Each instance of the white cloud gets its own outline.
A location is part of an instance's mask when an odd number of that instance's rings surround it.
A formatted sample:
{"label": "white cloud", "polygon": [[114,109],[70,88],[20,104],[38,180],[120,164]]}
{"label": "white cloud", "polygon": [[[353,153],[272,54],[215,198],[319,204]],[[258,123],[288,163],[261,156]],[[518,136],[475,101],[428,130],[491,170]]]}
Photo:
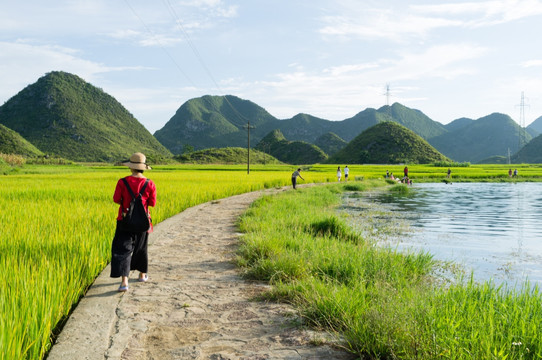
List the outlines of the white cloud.
{"label": "white cloud", "polygon": [[477,2],[447,3],[441,4],[386,7],[373,7],[369,8],[357,2],[344,0],[339,1],[335,15],[329,15],[321,18],[325,25],[320,29],[320,34],[336,36],[351,36],[372,39],[388,39],[394,41],[400,41],[412,37],[425,38],[431,31],[443,28],[469,28],[495,25],[519,20],[528,17],[542,15],[542,2],[538,0],[496,0]]}
{"label": "white cloud", "polygon": [[306,69],[298,70],[293,66],[292,71],[276,74],[273,80],[261,81],[256,84],[245,83],[238,91],[259,104],[265,104],[273,115],[282,118],[290,117],[299,112],[308,112],[312,115],[328,119],[339,120],[352,116],[365,107],[379,107],[385,104],[385,83],[393,82],[391,102],[414,103],[428,98],[417,94],[419,85],[430,79],[438,79],[453,80],[461,76],[476,74],[478,70],[472,65],[467,65],[470,61],[486,54],[487,49],[470,44],[450,44],[431,47],[422,52],[404,52],[396,55],[394,59],[384,58],[368,63],[336,65],[315,73]]}
{"label": "white cloud", "polygon": [[38,78],[51,71],[66,71],[77,75],[89,82],[96,80],[98,74],[131,70],[142,70],[147,68],[133,66],[114,67],[91,61],[78,57],[78,51],[71,48],[57,46],[43,45],[35,45],[31,43],[21,41],[19,42],[0,42],[0,77],[3,83],[0,92],[0,99],[5,101],[29,84],[35,82]]}
{"label": "white cloud", "polygon": [[231,18],[237,16],[238,9],[238,5],[226,5],[224,1],[220,0],[193,0],[191,1],[181,1],[180,4],[186,7],[191,7],[199,9],[212,14],[213,16],[217,16],[227,18]]}
{"label": "white cloud", "polygon": [[492,25],[514,21],[524,18],[542,14],[542,2],[538,0],[491,0],[489,1],[457,3],[450,3],[438,5],[432,5],[412,6],[412,9],[421,13],[449,15],[471,16],[472,20],[466,20],[465,24],[469,26],[485,26]]}
{"label": "white cloud", "polygon": [[347,17],[343,15],[339,16],[330,16],[322,18],[328,25],[321,28],[320,33],[327,35],[352,36],[363,38],[387,39],[395,41],[400,41],[407,36],[424,37],[430,31],[434,29],[461,25],[460,21],[441,18],[432,18],[409,14],[398,14],[388,10],[378,10],[374,9],[362,14],[356,14]]}
{"label": "white cloud", "polygon": [[534,67],[538,67],[542,66],[542,60],[529,60],[522,63],[521,64],[522,67],[527,68]]}

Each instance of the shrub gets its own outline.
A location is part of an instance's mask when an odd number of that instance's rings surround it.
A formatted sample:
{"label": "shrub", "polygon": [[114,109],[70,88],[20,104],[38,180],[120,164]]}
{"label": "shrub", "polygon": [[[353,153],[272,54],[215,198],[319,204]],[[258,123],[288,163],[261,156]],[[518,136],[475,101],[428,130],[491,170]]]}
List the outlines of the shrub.
{"label": "shrub", "polygon": [[437,162],[434,162],[433,165],[435,167],[470,167],[471,163],[469,162],[454,162],[441,161]]}
{"label": "shrub", "polygon": [[12,154],[6,154],[0,153],[0,159],[1,159],[6,163],[12,166],[20,166],[24,165],[26,161],[24,157],[20,155]]}

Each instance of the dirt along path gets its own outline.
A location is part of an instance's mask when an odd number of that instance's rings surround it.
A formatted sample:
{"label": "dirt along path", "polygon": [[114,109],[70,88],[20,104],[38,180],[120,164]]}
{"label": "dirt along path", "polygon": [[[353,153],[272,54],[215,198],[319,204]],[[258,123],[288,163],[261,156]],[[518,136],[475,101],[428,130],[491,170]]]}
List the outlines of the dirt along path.
{"label": "dirt along path", "polygon": [[233,261],[239,235],[234,221],[264,192],[253,192],[194,206],[158,224],[150,238],[149,253],[149,280],[146,284],[137,282],[137,273],[132,273],[129,292],[117,293],[120,280],[109,278],[109,265],[101,274],[74,311],[49,354],[47,360],[94,359],[164,360],[172,359],[352,359],[352,355],[327,345],[325,334],[309,331],[298,326],[300,319],[289,305],[254,301],[250,298],[269,288],[264,283],[243,281]]}

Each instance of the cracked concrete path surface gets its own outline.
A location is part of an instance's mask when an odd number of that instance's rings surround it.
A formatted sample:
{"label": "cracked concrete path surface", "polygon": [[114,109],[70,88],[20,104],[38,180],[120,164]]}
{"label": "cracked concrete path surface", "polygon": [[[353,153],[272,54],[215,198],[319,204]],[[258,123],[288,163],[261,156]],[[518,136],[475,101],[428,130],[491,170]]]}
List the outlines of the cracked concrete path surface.
{"label": "cracked concrete path surface", "polygon": [[299,319],[293,309],[285,304],[251,301],[252,297],[268,289],[266,284],[243,280],[233,262],[239,236],[235,221],[262,192],[253,192],[194,206],[158,224],[150,237],[149,254],[149,282],[143,283],[137,282],[138,273],[132,273],[129,292],[117,293],[120,280],[109,278],[109,266],[103,271],[73,312],[48,356],[47,360],[92,359],[162,360],[175,359],[263,359],[353,359],[351,354],[326,344],[324,335],[298,327]]}

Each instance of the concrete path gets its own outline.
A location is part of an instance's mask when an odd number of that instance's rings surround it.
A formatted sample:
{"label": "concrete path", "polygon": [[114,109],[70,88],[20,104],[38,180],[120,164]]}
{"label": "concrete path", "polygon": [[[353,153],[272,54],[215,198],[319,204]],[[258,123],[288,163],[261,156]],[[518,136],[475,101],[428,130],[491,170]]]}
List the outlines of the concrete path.
{"label": "concrete path", "polygon": [[252,297],[266,290],[268,285],[243,280],[232,261],[239,237],[235,223],[237,218],[263,192],[253,192],[195,206],[157,225],[150,238],[149,253],[149,282],[137,283],[137,273],[132,273],[129,292],[122,294],[117,291],[120,280],[109,278],[109,266],[101,274],[74,311],[48,356],[47,360],[92,359],[162,360],[177,359],[352,359],[352,355],[325,344],[325,335],[296,327],[300,320],[292,308],[284,304],[251,301]]}

